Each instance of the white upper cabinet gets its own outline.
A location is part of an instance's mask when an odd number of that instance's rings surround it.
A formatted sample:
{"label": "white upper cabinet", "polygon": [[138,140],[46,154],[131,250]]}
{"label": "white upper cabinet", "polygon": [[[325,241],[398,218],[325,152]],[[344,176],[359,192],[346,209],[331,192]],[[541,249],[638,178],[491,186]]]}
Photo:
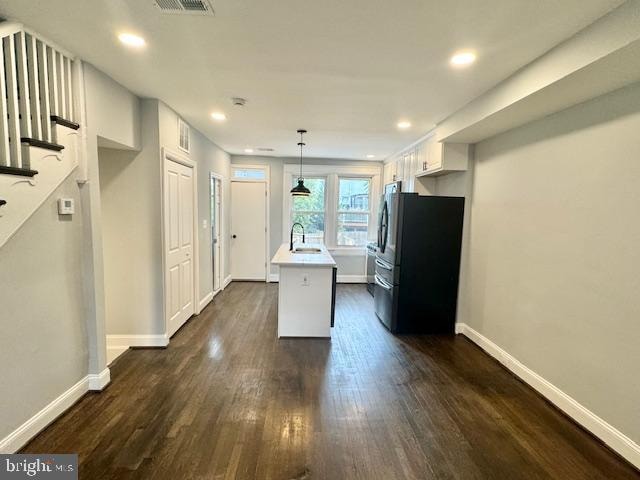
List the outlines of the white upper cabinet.
{"label": "white upper cabinet", "polygon": [[441,175],[452,172],[467,170],[468,166],[469,148],[469,144],[431,142],[427,142],[421,146],[424,150],[420,159],[418,170],[415,176],[436,175]]}

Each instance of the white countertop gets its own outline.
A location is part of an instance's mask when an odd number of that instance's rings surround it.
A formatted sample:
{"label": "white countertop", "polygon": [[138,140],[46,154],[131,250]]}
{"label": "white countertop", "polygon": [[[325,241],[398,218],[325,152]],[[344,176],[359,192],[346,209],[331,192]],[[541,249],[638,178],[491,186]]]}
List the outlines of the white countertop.
{"label": "white countertop", "polygon": [[321,253],[296,253],[289,251],[289,243],[282,244],[272,259],[270,264],[284,266],[294,266],[298,265],[316,267],[334,267],[336,263],[325,246],[321,244],[299,243],[295,243],[293,247],[313,247],[321,249]]}

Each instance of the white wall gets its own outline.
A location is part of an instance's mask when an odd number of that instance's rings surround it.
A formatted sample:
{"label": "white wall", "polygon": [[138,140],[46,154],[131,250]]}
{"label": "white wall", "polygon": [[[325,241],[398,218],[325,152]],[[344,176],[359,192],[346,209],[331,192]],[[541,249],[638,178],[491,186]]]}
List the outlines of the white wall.
{"label": "white wall", "polygon": [[[76,174],[71,174],[0,250],[0,386],[0,441],[52,401],[87,375],[89,363],[82,270],[83,215]],[[59,197],[74,198],[77,212],[71,217],[60,217],[57,213],[57,201]]]}
{"label": "white wall", "polygon": [[640,443],[640,385],[638,374],[640,362],[640,276],[637,271],[640,264],[640,191],[638,184],[640,171],[640,84],[628,87],[479,143],[476,147],[473,183],[469,258],[465,266],[468,281],[461,293],[464,306],[464,322],[636,442]]}
{"label": "white wall", "polygon": [[[231,155],[231,164],[260,165],[268,165],[270,170],[270,203],[269,207],[270,223],[270,260],[282,243],[288,243],[289,239],[282,236],[283,227],[283,184],[284,164],[296,164],[300,159],[286,157],[276,157],[241,155]],[[363,276],[366,272],[366,255],[342,255],[332,252],[338,267],[338,275]],[[370,166],[382,167],[382,162],[372,162],[332,159],[309,158],[305,160],[305,164],[312,165]],[[278,272],[278,267],[270,265],[270,273],[275,276]],[[374,217],[373,221],[378,221]]]}

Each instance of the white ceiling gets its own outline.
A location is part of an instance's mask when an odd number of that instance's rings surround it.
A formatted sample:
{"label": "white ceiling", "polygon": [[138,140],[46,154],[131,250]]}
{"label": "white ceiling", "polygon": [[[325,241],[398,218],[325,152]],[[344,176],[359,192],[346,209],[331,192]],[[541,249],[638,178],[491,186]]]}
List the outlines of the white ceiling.
{"label": "white ceiling", "polygon": [[[273,155],[288,156],[297,154],[297,128],[309,129],[307,155],[315,157],[364,159],[368,153],[381,160],[427,133],[435,124],[563,40],[567,38],[623,2],[619,0],[279,0],[212,0],[216,17],[164,15],[155,8],[153,0],[0,0],[0,15],[20,21],[99,68],[140,96],[160,98],[229,153],[242,153],[247,147],[274,147]],[[447,63],[453,51],[470,48],[478,52],[478,62],[465,70],[454,70]],[[144,35],[148,45],[143,51],[131,51],[119,43],[115,35],[124,30]],[[212,121],[209,114],[217,109],[225,112],[229,119],[221,125]],[[231,106],[230,96],[247,97],[247,105],[242,108]],[[397,131],[396,124],[399,119],[409,119],[414,126],[407,131]]]}

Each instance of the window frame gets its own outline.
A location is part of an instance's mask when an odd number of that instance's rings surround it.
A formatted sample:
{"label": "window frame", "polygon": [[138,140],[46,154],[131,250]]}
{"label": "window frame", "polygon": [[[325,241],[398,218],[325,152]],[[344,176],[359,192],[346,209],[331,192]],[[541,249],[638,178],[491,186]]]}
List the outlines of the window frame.
{"label": "window frame", "polygon": [[[307,210],[296,211],[294,212],[302,215],[317,214],[322,214],[324,223],[323,242],[326,246],[327,234],[327,209],[328,205],[327,196],[328,198],[327,192],[328,180],[327,176],[319,175],[310,175],[304,180],[321,179],[325,182],[324,188],[323,211]],[[293,222],[293,214],[294,214],[292,197],[290,193],[291,188],[297,184],[298,175],[293,175],[292,180],[289,182],[290,188],[285,190],[289,197],[288,221],[289,231]],[[289,238],[288,234],[283,238]]]}
{"label": "window frame", "polygon": [[[362,166],[354,165],[326,165],[304,164],[303,171],[305,178],[313,178],[326,177],[325,190],[325,225],[324,244],[331,253],[339,256],[362,255],[366,254],[366,246],[343,246],[337,245],[337,233],[339,178],[366,178],[370,179],[369,208],[369,221],[367,237],[368,241],[374,241],[376,237],[376,222],[379,205],[378,199],[382,190],[382,177],[383,165],[366,165]],[[290,191],[293,180],[299,177],[299,164],[285,164],[283,171],[283,199],[282,224],[283,242],[288,242],[291,227],[292,209],[292,204]]]}
{"label": "window frame", "polygon": [[[345,214],[367,215],[367,241],[369,241],[371,226],[371,213],[373,201],[372,194],[373,177],[368,177],[349,175],[337,175],[336,186],[336,207],[334,223],[335,233],[334,244],[336,248],[366,248],[366,241],[364,245],[344,245],[339,243],[338,236],[339,216]],[[369,184],[368,201],[369,210],[340,210],[340,179],[349,180],[368,180]]]}

